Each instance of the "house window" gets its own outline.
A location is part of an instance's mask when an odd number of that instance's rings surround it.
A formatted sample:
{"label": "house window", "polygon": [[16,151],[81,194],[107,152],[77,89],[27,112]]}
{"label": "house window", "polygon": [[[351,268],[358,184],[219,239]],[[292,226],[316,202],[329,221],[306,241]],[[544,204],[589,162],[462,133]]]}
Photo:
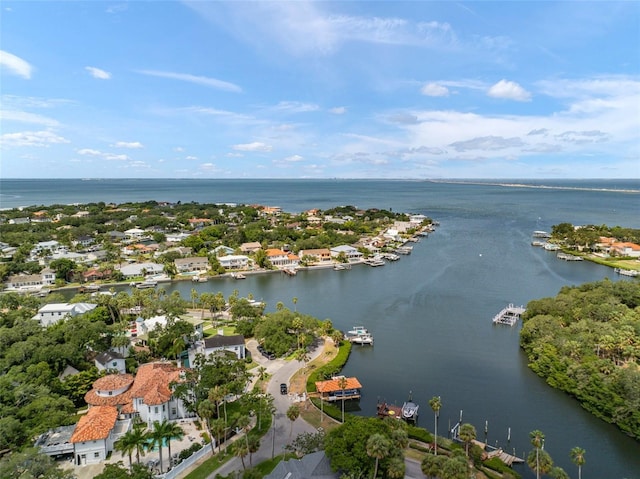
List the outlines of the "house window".
{"label": "house window", "polygon": [[158,407],[157,406],[153,409],[155,409],[155,414],[158,414]]}
{"label": "house window", "polygon": [[108,395],[111,396],[113,392],[111,390],[110,392],[109,390]]}
{"label": "house window", "polygon": [[162,409],[163,413],[165,410],[165,406],[163,403]]}
{"label": "house window", "polygon": [[112,364],[113,367],[117,367],[117,363],[115,360]]}
{"label": "house window", "polygon": [[176,416],[177,414],[177,409],[174,407],[172,407],[171,410],[171,414],[172,416]]}
{"label": "house window", "polygon": [[95,452],[94,454],[94,458],[100,458],[100,454],[99,452]]}

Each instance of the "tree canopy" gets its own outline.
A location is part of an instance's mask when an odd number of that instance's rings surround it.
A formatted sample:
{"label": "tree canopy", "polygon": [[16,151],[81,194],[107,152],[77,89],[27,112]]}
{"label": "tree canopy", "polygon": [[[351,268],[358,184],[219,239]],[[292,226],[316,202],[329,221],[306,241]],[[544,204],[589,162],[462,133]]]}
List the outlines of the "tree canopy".
{"label": "tree canopy", "polygon": [[584,408],[603,420],[615,424],[632,437],[640,439],[640,313],[640,283],[636,281],[613,281],[605,280],[576,287],[563,287],[555,298],[546,298],[530,302],[523,317],[523,325],[520,335],[520,344],[528,357],[530,368],[554,387],[563,390],[576,398]]}

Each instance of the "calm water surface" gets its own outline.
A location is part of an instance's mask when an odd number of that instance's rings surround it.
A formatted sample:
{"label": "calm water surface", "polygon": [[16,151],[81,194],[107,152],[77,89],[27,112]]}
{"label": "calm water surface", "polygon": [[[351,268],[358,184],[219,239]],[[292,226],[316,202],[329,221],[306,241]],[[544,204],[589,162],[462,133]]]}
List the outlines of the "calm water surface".
{"label": "calm water surface", "polygon": [[[518,345],[519,327],[493,327],[490,319],[507,303],[524,304],[539,297],[554,296],[562,286],[605,279],[620,280],[610,269],[587,262],[569,263],[556,259],[555,254],[530,246],[532,230],[548,230],[556,223],[621,225],[640,229],[640,196],[636,193],[597,191],[592,189],[614,186],[638,191],[639,181],[566,183],[561,185],[588,189],[547,189],[412,182],[357,181],[208,183],[181,187],[159,180],[157,195],[149,185],[135,191],[109,183],[103,192],[94,188],[74,194],[59,192],[49,200],[28,201],[36,197],[7,193],[5,180],[2,184],[3,205],[11,194],[25,204],[147,200],[258,203],[281,206],[285,211],[301,211],[314,207],[325,208],[345,204],[427,214],[442,224],[434,234],[414,246],[413,254],[380,268],[360,266],[348,271],[319,270],[302,272],[293,278],[278,274],[250,276],[244,281],[222,279],[196,284],[185,282],[165,286],[168,291],[178,290],[188,299],[191,289],[231,294],[234,289],[266,301],[270,311],[280,301],[293,310],[292,298],[298,298],[296,309],[323,319],[330,318],[336,327],[346,330],[362,324],[375,335],[375,347],[355,347],[344,372],[358,377],[364,387],[359,414],[373,416],[378,398],[401,404],[411,390],[421,408],[419,424],[433,430],[433,416],[427,401],[435,395],[443,399],[438,431],[442,433],[463,414],[463,421],[475,424],[479,439],[484,439],[484,425],[488,421],[488,441],[524,456],[531,448],[527,434],[536,428],[546,433],[546,450],[573,478],[578,474],[568,455],[574,445],[587,449],[583,478],[640,478],[640,444],[582,410],[576,401],[549,387],[528,369]],[[516,468],[527,479],[535,476],[524,467]],[[511,427],[511,441],[507,443],[507,430]]]}

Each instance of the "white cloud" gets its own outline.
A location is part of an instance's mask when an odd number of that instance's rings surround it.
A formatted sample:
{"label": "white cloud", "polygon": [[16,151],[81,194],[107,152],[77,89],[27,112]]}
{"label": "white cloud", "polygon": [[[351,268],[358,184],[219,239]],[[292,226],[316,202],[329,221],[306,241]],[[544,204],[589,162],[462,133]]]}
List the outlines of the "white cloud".
{"label": "white cloud", "polygon": [[342,115],[346,113],[347,112],[347,108],[343,106],[339,107],[336,107],[329,109],[329,112],[333,114],[340,115]]}
{"label": "white cloud", "polygon": [[232,149],[239,151],[253,151],[268,152],[272,150],[272,146],[261,142],[251,142],[253,143],[241,144],[232,145]]}
{"label": "white cloud", "polygon": [[144,146],[139,142],[127,142],[119,141],[112,145],[112,146],[117,148],[138,149],[144,148]]}
{"label": "white cloud", "polygon": [[6,51],[0,50],[0,67],[9,71],[11,74],[19,76],[26,79],[30,79],[32,73],[33,67],[27,62],[21,58]]}
{"label": "white cloud", "polygon": [[183,152],[184,150],[184,148],[182,147],[174,147],[173,150],[175,152]]}
{"label": "white cloud", "polygon": [[487,95],[496,98],[508,99],[518,101],[531,101],[531,94],[517,83],[503,79],[489,88]]}
{"label": "white cloud", "polygon": [[319,110],[319,106],[315,104],[306,103],[293,101],[282,101],[275,106],[275,110],[297,113],[315,111]]}
{"label": "white cloud", "polygon": [[238,93],[242,91],[241,87],[232,83],[213,78],[188,74],[150,70],[138,70],[137,72],[141,74],[158,77],[178,80],[188,82],[205,86],[225,91],[234,92]]}
{"label": "white cloud", "polygon": [[8,110],[0,111],[0,118],[4,121],[14,121],[18,122],[27,123],[38,124],[46,126],[57,126],[60,124],[57,120],[44,116],[37,114],[21,111]]}
{"label": "white cloud", "polygon": [[428,83],[421,88],[421,93],[426,96],[441,97],[448,96],[449,92],[448,88],[437,83]]}
{"label": "white cloud", "polygon": [[77,150],[78,155],[97,157],[110,161],[127,161],[132,159],[125,154],[116,154],[104,152],[98,150],[85,148],[86,149],[81,149]]}
{"label": "white cloud", "polygon": [[198,157],[191,155],[186,157],[185,156],[185,160],[189,160],[190,161],[194,160],[198,160]]}
{"label": "white cloud", "polygon": [[26,146],[37,147],[45,147],[54,144],[70,143],[70,141],[50,131],[42,130],[44,131],[32,131],[13,133],[5,133],[0,136],[0,146],[13,147],[22,147]]}
{"label": "white cloud", "polygon": [[89,72],[90,75],[97,79],[107,80],[111,78],[111,73],[110,73],[106,71],[95,67],[87,66],[86,65],[85,70]]}

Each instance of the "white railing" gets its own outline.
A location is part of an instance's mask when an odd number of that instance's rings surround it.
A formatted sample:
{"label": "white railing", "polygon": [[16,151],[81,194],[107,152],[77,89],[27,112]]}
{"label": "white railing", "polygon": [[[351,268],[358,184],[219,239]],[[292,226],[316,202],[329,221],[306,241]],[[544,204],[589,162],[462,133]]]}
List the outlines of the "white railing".
{"label": "white railing", "polygon": [[154,476],[158,479],[175,479],[182,476],[185,471],[199,460],[210,455],[211,455],[211,448],[210,444],[204,444],[203,447],[171,469],[163,474],[158,475]]}

